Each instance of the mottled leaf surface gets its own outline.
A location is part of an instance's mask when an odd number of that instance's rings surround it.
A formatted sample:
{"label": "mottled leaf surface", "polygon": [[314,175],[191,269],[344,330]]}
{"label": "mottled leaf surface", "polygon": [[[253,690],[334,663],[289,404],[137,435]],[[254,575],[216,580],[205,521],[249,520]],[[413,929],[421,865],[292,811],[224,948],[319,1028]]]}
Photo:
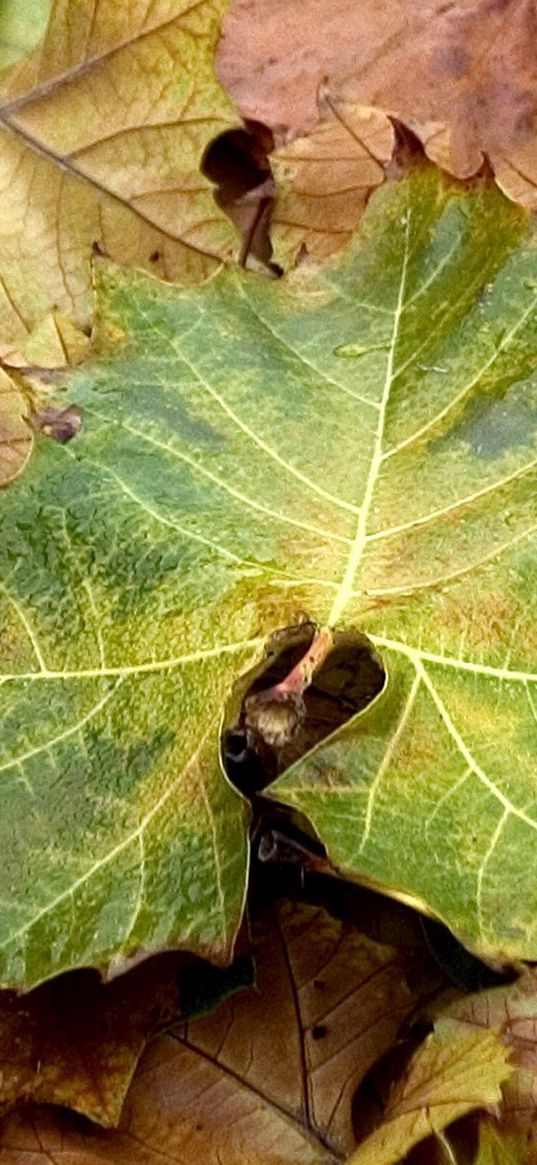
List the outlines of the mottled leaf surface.
{"label": "mottled leaf surface", "polygon": [[123,336],[115,352],[69,375],[70,399],[84,409],[84,431],[68,446],[41,442],[25,475],[3,498],[0,561],[2,584],[2,769],[0,953],[3,981],[31,983],[60,969],[177,941],[218,958],[228,954],[241,911],[245,876],[245,821],[242,803],[225,781],[217,757],[222,708],[240,672],[261,658],[268,634],[305,617],[367,632],[387,667],[387,684],[374,703],[287,772],[274,793],[307,812],[338,865],[425,906],[482,951],[533,956],[536,950],[535,512],[534,507],[537,334],[537,252],[528,219],[486,184],[464,193],[425,168],[374,196],[356,247],[331,267],[302,268],[280,285],[231,269],[198,288],[177,290],[137,273],[113,271],[101,276],[100,313],[103,337]]}
{"label": "mottled leaf surface", "polygon": [[179,977],[188,956],[181,954],[166,954],[150,960],[110,983],[102,983],[96,971],[80,971],[60,976],[21,997],[6,991],[0,992],[0,1110],[2,1114],[17,1103],[31,1101],[69,1107],[105,1127],[116,1125],[139,1058],[150,1034],[162,1023],[176,1021],[180,1013]]}
{"label": "mottled leaf surface", "polygon": [[[144,266],[168,280],[198,281],[235,250],[235,230],[214,201],[211,184],[200,171],[203,154],[213,137],[238,123],[231,103],[213,74],[213,53],[226,0],[159,0],[149,5],[143,0],[105,0],[66,0],[53,6],[45,34],[34,52],[0,75],[0,354],[22,365],[33,362],[34,332],[54,307],[85,327],[91,321],[93,304],[90,266],[92,250],[95,246],[119,262]],[[6,0],[0,20],[17,25],[22,21],[19,0]],[[35,12],[32,37],[40,20]]]}

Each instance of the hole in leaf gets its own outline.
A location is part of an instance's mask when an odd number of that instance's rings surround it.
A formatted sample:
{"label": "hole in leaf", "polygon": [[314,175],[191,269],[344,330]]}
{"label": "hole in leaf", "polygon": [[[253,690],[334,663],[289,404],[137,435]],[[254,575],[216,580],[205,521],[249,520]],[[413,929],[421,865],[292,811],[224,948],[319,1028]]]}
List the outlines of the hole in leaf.
{"label": "hole in leaf", "polygon": [[244,129],[227,131],[215,138],[206,151],[202,164],[202,171],[216,186],[214,196],[218,205],[230,218],[242,236],[240,263],[245,266],[249,257],[275,274],[279,273],[270,262],[272,251],[269,234],[270,217],[273,197],[273,187],[268,155],[273,147],[273,137],[269,128],[255,121],[246,121]]}
{"label": "hole in leaf", "polygon": [[[316,630],[312,624],[306,623],[277,633],[269,644],[264,670],[257,668],[246,690],[235,723],[230,724],[223,738],[223,760],[229,778],[241,792],[251,795],[261,790],[289,767],[369,704],[384,686],[385,674],[379,659],[367,638],[358,632],[333,632],[333,646],[303,692],[303,707],[301,714],[291,726],[287,739],[282,731],[283,743],[268,743],[248,727],[247,704],[253,695],[264,692],[283,681],[306,654],[313,644]],[[274,701],[274,707],[267,709],[265,715],[286,716],[286,709]],[[277,730],[267,737],[272,740],[280,739]]]}

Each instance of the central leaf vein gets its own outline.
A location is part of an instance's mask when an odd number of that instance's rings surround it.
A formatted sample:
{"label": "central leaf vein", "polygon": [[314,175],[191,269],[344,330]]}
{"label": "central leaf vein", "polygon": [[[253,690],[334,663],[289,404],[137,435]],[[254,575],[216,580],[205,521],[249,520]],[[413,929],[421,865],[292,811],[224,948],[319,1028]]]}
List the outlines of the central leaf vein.
{"label": "central leaf vein", "polygon": [[328,622],[333,626],[338,622],[352,594],[356,577],[366,543],[368,518],[383,457],[382,449],[387,409],[394,377],[395,352],[399,336],[400,324],[404,306],[409,250],[410,222],[411,218],[409,210],[406,215],[404,250],[398,297],[394,317],[392,336],[387,358],[386,372],[377,425],[371,462],[362,504],[359,511],[355,537],[349,556],[346,570],[332,607]]}

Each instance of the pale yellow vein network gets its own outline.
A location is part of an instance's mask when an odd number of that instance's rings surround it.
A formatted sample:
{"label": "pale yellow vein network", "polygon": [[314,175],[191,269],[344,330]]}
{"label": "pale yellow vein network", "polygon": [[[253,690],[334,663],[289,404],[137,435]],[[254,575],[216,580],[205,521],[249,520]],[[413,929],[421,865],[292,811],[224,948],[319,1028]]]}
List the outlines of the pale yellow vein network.
{"label": "pale yellow vein network", "polygon": [[[476,876],[476,898],[478,923],[482,936],[484,932],[482,904],[483,886],[486,869],[493,855],[505,825],[511,814],[517,817],[533,830],[537,830],[537,823],[509,800],[475,760],[455,725],[423,663],[426,659],[451,666],[462,666],[467,670],[496,677],[501,680],[518,679],[526,683],[537,680],[537,675],[471,664],[412,649],[400,643],[371,636],[373,642],[403,652],[413,663],[415,674],[402,714],[386,748],[384,757],[370,786],[364,818],[364,825],[359,851],[363,851],[370,835],[375,801],[380,784],[409,719],[421,684],[427,689],[446,728],[467,765],[465,777],[470,771],[504,807]],[[329,618],[331,627],[338,622],[355,590],[355,582],[365,547],[368,541],[367,522],[380,469],[387,455],[382,451],[386,416],[394,375],[395,354],[402,314],[405,308],[405,294],[409,249],[410,212],[407,212],[405,248],[391,342],[388,354],[385,379],[371,463],[362,505],[359,512],[355,538],[349,556],[346,570],[335,598]],[[501,348],[514,336],[535,305],[534,300],[502,343]],[[431,427],[430,423],[412,436],[411,441]],[[435,419],[434,423],[449,412],[451,404]],[[475,377],[464,393],[478,381]],[[490,367],[497,353],[487,363],[485,367]],[[384,531],[379,537],[389,535],[393,531]],[[401,448],[410,443],[410,439],[396,448]]]}
{"label": "pale yellow vein network", "polygon": [[[508,681],[537,682],[537,673],[497,668],[430,652],[384,637],[371,635],[373,643],[405,654],[413,663],[415,676],[407,701],[370,790],[361,847],[365,845],[371,829],[374,801],[380,782],[410,715],[420,684],[426,687],[446,728],[466,762],[465,778],[472,772],[502,804],[503,810],[477,875],[477,908],[481,927],[483,881],[485,872],[507,820],[512,813],[531,828],[537,831],[537,823],[508,799],[476,762],[453,722],[424,666],[424,662],[430,662]],[[356,594],[354,587],[366,542],[400,532],[397,528],[373,536],[367,534],[367,523],[378,475],[385,456],[382,449],[386,416],[394,374],[395,354],[403,310],[409,251],[410,212],[406,217],[405,246],[399,291],[371,462],[362,504],[359,510],[355,537],[351,544],[346,570],[336,593],[329,620],[331,625],[337,623],[351,597]],[[152,660],[133,666],[104,667],[71,671],[55,671],[48,668],[35,633],[24,611],[4,585],[0,584],[2,590],[19,617],[34,651],[39,670],[30,673],[0,676],[0,682],[94,677],[101,678],[117,676],[119,683],[124,676],[171,669],[191,662],[262,645],[262,638],[200,650],[165,660]],[[205,741],[204,736],[197,751],[180,774],[134,831],[117,845],[7,940],[6,945],[23,936],[40,920],[136,840],[142,849],[145,828],[174,791],[188,768],[194,763]],[[101,698],[83,718],[47,743],[14,759],[10,764],[22,762],[59,743],[78,731],[104,706],[117,690],[117,684],[108,694]],[[223,893],[214,826],[212,822],[214,848],[219,888],[219,904],[223,909]],[[140,909],[143,893],[143,882],[141,878],[135,909],[129,928],[129,934]],[[255,440],[270,456],[275,455],[255,435]],[[415,524],[442,515],[440,510]],[[317,491],[332,501],[338,501],[317,487]],[[240,423],[234,413],[230,419]],[[458,505],[472,499],[463,499]]]}

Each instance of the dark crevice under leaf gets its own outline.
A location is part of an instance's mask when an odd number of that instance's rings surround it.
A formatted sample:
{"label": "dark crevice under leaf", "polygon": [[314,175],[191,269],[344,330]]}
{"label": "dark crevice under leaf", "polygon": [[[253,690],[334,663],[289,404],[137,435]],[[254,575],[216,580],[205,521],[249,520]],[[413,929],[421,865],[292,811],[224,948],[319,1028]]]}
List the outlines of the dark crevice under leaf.
{"label": "dark crevice under leaf", "polygon": [[271,261],[272,249],[269,232],[273,198],[272,182],[268,156],[273,148],[273,137],[271,131],[264,125],[255,121],[247,121],[244,128],[226,131],[215,138],[206,151],[202,165],[202,171],[216,186],[214,198],[217,204],[230,218],[242,236],[243,241],[240,258],[241,265],[246,266],[250,257],[275,274],[281,273]]}
{"label": "dark crevice under leaf", "polygon": [[283,680],[299,661],[311,645],[315,631],[313,624],[305,623],[278,633],[269,645],[265,670],[256,672],[244,695],[238,719],[229,726],[223,738],[223,758],[228,777],[241,792],[250,796],[264,788],[289,767],[368,705],[384,686],[385,674],[379,659],[366,637],[358,632],[335,632],[334,646],[316,673],[312,683],[304,692],[305,715],[295,734],[280,747],[273,746],[252,737],[246,726],[245,708],[248,698],[269,688]]}

